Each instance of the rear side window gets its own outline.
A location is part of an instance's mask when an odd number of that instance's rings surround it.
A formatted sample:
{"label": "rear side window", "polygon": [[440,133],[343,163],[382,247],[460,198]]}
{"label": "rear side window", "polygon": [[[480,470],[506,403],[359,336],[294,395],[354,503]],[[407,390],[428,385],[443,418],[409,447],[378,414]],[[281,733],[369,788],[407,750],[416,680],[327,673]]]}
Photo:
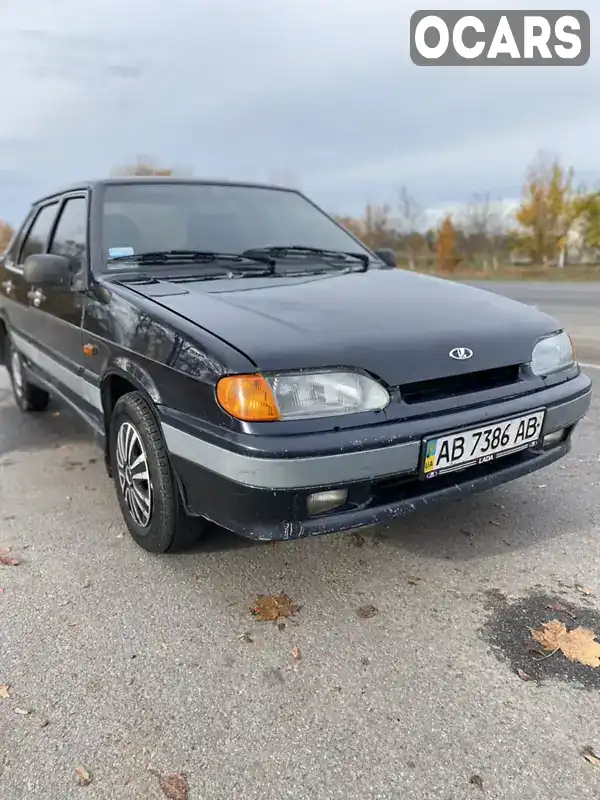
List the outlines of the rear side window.
{"label": "rear side window", "polygon": [[58,206],[58,201],[40,209],[22,245],[19,257],[19,263],[23,264],[30,255],[37,254],[45,252],[49,236],[52,229]]}
{"label": "rear side window", "polygon": [[71,263],[72,271],[77,273],[84,263],[87,239],[87,199],[83,197],[75,197],[67,200],[60,215],[49,251],[51,253],[67,257]]}

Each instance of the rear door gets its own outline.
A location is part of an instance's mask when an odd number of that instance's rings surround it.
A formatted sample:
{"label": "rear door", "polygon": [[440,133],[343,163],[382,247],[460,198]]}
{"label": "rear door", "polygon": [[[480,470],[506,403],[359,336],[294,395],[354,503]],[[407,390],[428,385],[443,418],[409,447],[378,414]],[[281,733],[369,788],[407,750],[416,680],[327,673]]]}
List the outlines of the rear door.
{"label": "rear door", "polygon": [[32,210],[23,227],[5,256],[0,285],[0,290],[5,298],[5,314],[9,329],[18,346],[17,338],[29,341],[37,341],[35,321],[29,313],[30,306],[29,289],[23,278],[23,268],[25,260],[29,255],[45,252],[55,220],[59,204],[57,200],[37,207]]}
{"label": "rear door", "polygon": [[10,330],[17,331],[23,326],[23,314],[26,309],[26,293],[22,276],[22,272],[17,265],[19,249],[36,213],[32,209],[0,258],[0,315]]}

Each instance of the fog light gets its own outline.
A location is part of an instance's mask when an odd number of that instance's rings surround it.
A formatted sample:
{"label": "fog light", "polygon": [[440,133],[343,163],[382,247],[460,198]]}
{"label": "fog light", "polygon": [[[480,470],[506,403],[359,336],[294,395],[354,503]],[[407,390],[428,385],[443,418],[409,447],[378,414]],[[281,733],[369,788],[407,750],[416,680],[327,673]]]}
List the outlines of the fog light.
{"label": "fog light", "polygon": [[338,489],[313,493],[307,497],[307,510],[310,516],[324,513],[338,507],[345,505],[348,498],[348,489]]}
{"label": "fog light", "polygon": [[548,434],[543,438],[543,444],[545,447],[555,445],[559,443],[563,440],[565,433],[565,429],[560,429],[556,431]]}

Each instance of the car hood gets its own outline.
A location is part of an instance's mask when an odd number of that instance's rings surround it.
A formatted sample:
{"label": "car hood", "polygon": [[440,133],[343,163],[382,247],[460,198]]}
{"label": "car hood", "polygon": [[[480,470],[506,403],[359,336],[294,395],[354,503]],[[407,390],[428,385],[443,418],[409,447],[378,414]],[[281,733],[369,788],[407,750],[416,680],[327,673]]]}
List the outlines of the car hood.
{"label": "car hood", "polygon": [[[347,366],[368,371],[392,386],[522,363],[530,362],[533,347],[539,337],[561,328],[555,319],[529,306],[478,288],[401,270],[374,269],[367,272],[319,275],[170,282],[166,280],[127,287],[207,330],[244,352],[261,371]],[[448,355],[453,348],[470,348],[474,356],[459,362]]]}

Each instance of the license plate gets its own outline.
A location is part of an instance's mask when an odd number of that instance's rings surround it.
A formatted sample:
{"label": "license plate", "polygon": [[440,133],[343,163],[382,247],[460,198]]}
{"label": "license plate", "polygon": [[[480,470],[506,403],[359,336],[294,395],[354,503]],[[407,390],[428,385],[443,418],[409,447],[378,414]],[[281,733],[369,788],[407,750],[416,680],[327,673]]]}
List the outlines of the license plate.
{"label": "license plate", "polygon": [[422,468],[421,472],[423,477],[432,478],[448,472],[464,469],[471,466],[488,462],[535,445],[539,441],[544,420],[545,410],[540,410],[526,415],[494,422],[484,426],[424,440]]}

